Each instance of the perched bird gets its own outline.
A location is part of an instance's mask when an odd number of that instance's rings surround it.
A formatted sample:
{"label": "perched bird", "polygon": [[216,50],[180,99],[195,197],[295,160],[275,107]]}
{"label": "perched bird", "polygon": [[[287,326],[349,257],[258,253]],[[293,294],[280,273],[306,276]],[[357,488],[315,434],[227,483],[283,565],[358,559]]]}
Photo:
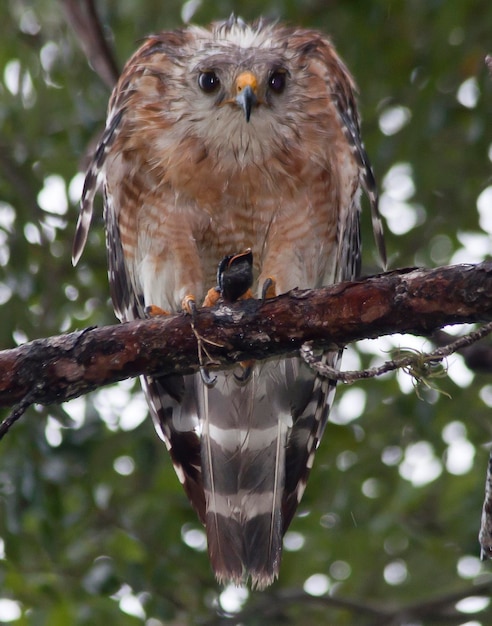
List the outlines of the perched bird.
{"label": "perched bird", "polygon": [[[255,296],[281,294],[295,288],[315,288],[358,276],[361,255],[359,220],[361,188],[369,194],[375,238],[384,261],[384,246],[374,177],[360,135],[354,81],[328,38],[322,33],[259,20],[249,25],[235,16],[206,28],[192,26],[151,36],[128,61],[110,99],[107,124],[86,176],[73,250],[73,262],[78,262],[87,239],[96,188],[103,182],[110,288],[115,311],[121,322],[144,317],[146,307],[155,306],[170,312],[181,311],[183,301],[200,303],[213,283],[220,260],[250,248],[253,267],[243,266],[252,277]],[[283,537],[301,499],[334,396],[335,384],[314,374],[299,358],[274,359],[246,367],[243,377],[226,370],[207,382],[201,374],[142,378],[155,426],[168,447],[177,475],[206,529],[211,563],[219,582],[250,583],[262,589],[278,577]],[[327,351],[322,359],[337,368],[341,354]],[[235,265],[223,266],[226,275]],[[237,283],[232,277],[233,298]]]}

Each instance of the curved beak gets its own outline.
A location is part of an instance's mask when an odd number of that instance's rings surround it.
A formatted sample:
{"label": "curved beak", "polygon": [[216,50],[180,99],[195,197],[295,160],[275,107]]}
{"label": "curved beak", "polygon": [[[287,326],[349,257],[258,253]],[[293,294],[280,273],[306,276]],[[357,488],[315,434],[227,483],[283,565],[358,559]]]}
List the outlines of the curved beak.
{"label": "curved beak", "polygon": [[245,71],[238,76],[236,80],[236,95],[235,102],[243,109],[247,122],[249,122],[251,114],[252,108],[258,104],[257,91],[257,80],[253,72]]}

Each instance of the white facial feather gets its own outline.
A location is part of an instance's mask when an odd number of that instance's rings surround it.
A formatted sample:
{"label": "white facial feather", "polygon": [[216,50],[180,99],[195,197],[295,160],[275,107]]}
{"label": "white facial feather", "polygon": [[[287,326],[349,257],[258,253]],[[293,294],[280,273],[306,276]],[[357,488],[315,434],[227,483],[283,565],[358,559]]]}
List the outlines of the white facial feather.
{"label": "white facial feather", "polygon": [[204,42],[219,42],[223,44],[229,43],[241,48],[245,49],[270,47],[274,44],[273,31],[275,27],[275,23],[267,24],[261,21],[254,27],[239,19],[230,24],[221,22],[214,25],[211,30],[191,25],[190,30],[198,39]]}

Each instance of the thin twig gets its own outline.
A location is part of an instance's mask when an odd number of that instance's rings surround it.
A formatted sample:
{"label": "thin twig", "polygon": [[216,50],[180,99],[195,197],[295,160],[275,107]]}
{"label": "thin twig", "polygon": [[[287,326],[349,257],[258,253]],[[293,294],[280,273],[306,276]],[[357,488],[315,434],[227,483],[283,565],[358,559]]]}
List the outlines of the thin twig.
{"label": "thin twig", "polygon": [[323,376],[333,380],[349,383],[364,379],[373,378],[398,369],[407,369],[411,374],[415,374],[425,368],[433,366],[457,351],[478,341],[492,332],[492,322],[488,322],[479,329],[461,337],[446,346],[440,347],[429,353],[415,353],[400,358],[389,360],[380,366],[358,371],[339,371],[323,363],[315,356],[310,343],[303,344],[300,350],[300,354],[307,364]]}
{"label": "thin twig", "polygon": [[32,405],[35,400],[37,394],[42,386],[40,385],[35,385],[21,401],[15,405],[11,412],[0,424],[0,440],[2,440],[14,423],[20,419],[30,405]]}

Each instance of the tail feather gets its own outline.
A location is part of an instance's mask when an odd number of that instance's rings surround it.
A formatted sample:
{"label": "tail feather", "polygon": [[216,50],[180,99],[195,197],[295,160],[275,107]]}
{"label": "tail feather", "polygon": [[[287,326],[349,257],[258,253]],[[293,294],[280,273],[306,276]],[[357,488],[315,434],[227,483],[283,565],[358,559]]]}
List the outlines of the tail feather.
{"label": "tail feather", "polygon": [[[199,375],[184,377],[184,382],[178,377],[145,379],[146,389],[156,421],[171,454],[177,474],[206,528],[210,561],[218,581],[245,584],[249,579],[253,588],[264,589],[278,577],[282,551],[282,540],[296,510],[304,490],[315,452],[325,424],[335,389],[334,383],[326,379],[315,377],[310,369],[297,358],[279,361],[274,360],[255,365],[248,383],[240,385],[232,372],[219,372],[214,387],[205,386]],[[322,357],[333,366],[338,366],[339,353],[329,352]]]}
{"label": "tail feather", "polygon": [[200,410],[202,421],[202,466],[207,515],[207,534],[211,564],[219,580],[231,580],[238,584],[250,578],[254,587],[263,588],[270,584],[278,574],[282,540],[282,514],[281,507],[285,470],[285,448],[288,426],[278,415],[265,389],[265,371],[260,378],[255,370],[249,383],[243,387],[238,386],[232,373],[220,373],[214,388],[204,387]]}
{"label": "tail feather", "polygon": [[199,396],[201,421],[201,452],[203,483],[205,498],[207,539],[210,562],[219,582],[232,581],[239,585],[243,578],[244,561],[241,529],[233,503],[237,498],[239,464],[240,458],[236,451],[237,443],[236,431],[223,421],[220,424],[212,413],[212,420],[209,409],[209,388],[202,385],[202,392]]}
{"label": "tail feather", "polygon": [[206,509],[202,477],[201,458],[200,452],[201,448],[200,440],[192,421],[199,422],[195,412],[187,404],[186,408],[190,413],[184,414],[181,420],[183,409],[182,400],[183,396],[189,398],[195,396],[190,388],[193,382],[192,377],[185,377],[184,382],[181,376],[169,376],[165,377],[141,377],[142,386],[146,394],[155,427],[159,435],[164,441],[170,453],[176,473],[186,492],[202,523],[206,524]]}
{"label": "tail feather", "polygon": [[263,589],[268,586],[278,577],[281,559],[282,543],[282,529],[280,509],[278,509],[278,514],[273,515],[269,514],[256,515],[243,525],[245,556],[245,568],[248,576],[251,580],[253,588]]}
{"label": "tail feather", "polygon": [[[295,513],[304,492],[313,463],[314,455],[322,436],[334,398],[336,389],[336,382],[326,378],[316,377],[313,384],[312,371],[303,363],[297,360],[298,370],[297,375],[299,379],[307,378],[311,385],[311,396],[309,401],[303,408],[302,413],[295,416],[294,423],[288,442],[286,452],[286,478],[282,503],[283,519],[283,532],[285,533]],[[326,352],[322,357],[322,361],[335,368],[339,367],[341,360],[341,351],[339,352]]]}
{"label": "tail feather", "polygon": [[208,549],[209,557],[216,576],[219,582],[224,583],[231,581],[237,585],[242,584],[244,577],[244,564],[242,538],[243,531],[239,522],[229,516],[225,516],[209,510],[206,515],[206,522]]}
{"label": "tail feather", "polygon": [[[242,488],[246,487],[247,496],[241,502],[244,519],[244,554],[246,569],[254,587],[261,589],[271,584],[278,575],[281,557],[283,530],[281,505],[285,478],[285,448],[288,428],[282,419],[277,419],[277,424],[268,430],[277,433],[269,445],[269,438],[265,437],[264,446],[255,456],[253,462],[246,464],[242,473]],[[257,431],[263,435],[264,430]]]}

